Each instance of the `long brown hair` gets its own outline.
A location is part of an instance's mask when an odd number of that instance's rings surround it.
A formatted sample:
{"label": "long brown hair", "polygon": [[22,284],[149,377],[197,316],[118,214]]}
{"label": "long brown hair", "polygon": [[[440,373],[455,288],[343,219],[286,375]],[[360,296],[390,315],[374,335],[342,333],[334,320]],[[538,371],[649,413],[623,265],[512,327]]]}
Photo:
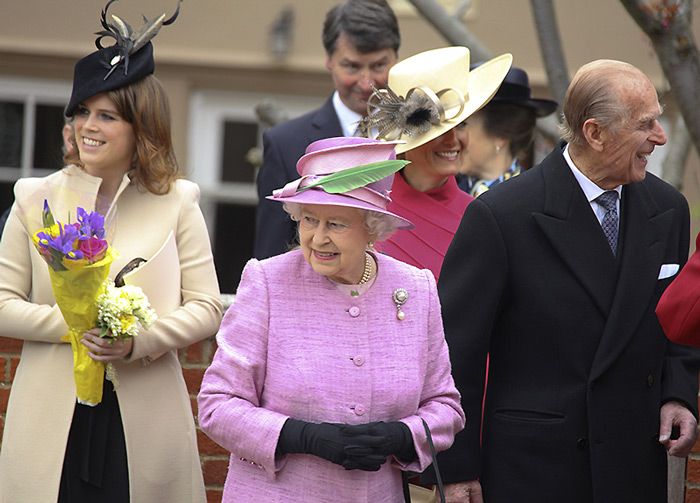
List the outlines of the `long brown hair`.
{"label": "long brown hair", "polygon": [[[170,123],[170,110],[167,96],[160,81],[152,74],[138,81],[126,86],[106,93],[123,119],[132,125],[136,142],[136,152],[133,169],[129,172],[134,183],[152,193],[160,195],[168,193],[174,181],[180,177],[178,164],[173,150]],[[68,153],[63,157],[66,163],[82,166],[78,150]]]}

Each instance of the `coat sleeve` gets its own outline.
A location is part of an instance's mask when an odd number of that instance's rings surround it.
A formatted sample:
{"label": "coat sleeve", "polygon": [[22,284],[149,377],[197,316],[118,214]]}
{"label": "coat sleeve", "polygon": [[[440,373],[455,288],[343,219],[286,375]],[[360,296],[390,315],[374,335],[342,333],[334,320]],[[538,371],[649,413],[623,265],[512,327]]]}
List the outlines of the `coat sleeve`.
{"label": "coat sleeve", "polygon": [[[680,274],[664,293],[656,310],[664,312],[663,304],[667,303],[666,294],[670,288],[678,303],[671,318],[677,317],[684,320],[680,326],[686,337],[679,340],[666,332],[671,340],[664,363],[662,382],[662,403],[673,400],[681,402],[698,418],[698,370],[700,366],[700,353],[698,349],[681,346],[675,342],[689,343],[696,346],[700,345],[700,338],[697,333],[700,329],[700,312],[697,307],[700,293],[692,283],[696,278],[699,258],[696,253],[686,265],[689,245],[689,211],[687,203],[683,197],[681,206],[677,208],[681,215],[681,225],[678,256],[679,264],[683,268]],[[670,316],[657,315],[665,331]],[[674,285],[681,279],[680,288]],[[687,289],[683,292],[685,283]]]}
{"label": "coat sleeve", "polygon": [[429,302],[428,325],[428,356],[426,372],[418,410],[416,414],[401,420],[410,428],[418,459],[410,464],[404,465],[395,460],[404,470],[423,472],[433,461],[422,420],[428,424],[436,451],[442,451],[450,447],[456,434],[464,428],[465,418],[460,403],[460,395],[455,387],[451,372],[449,353],[443,329],[440,306],[433,274],[428,270],[422,270],[428,288]]}
{"label": "coat sleeve", "polygon": [[218,347],[211,365],[205,373],[198,397],[199,423],[202,430],[211,438],[234,455],[263,467],[272,478],[283,465],[275,461],[275,453],[281,429],[288,417],[261,406],[261,397],[265,383],[269,321],[269,293],[263,270],[259,262],[253,258],[245,267],[237,292],[236,301],[227,312],[217,335]]}
{"label": "coat sleeve", "polygon": [[274,190],[282,187],[291,180],[289,172],[294,170],[286,166],[279,142],[269,131],[263,135],[263,163],[258,174],[257,180],[258,204],[256,212],[256,227],[254,249],[255,258],[262,259],[287,252],[289,243],[294,241],[296,230],[294,223],[283,209],[282,203],[265,199],[265,197],[271,195]]}
{"label": "coat sleeve", "polygon": [[[12,207],[0,243],[0,337],[8,337],[32,341],[52,343],[61,343],[61,337],[67,334],[68,328],[57,305],[36,304],[31,301],[33,272],[31,254],[35,252],[31,243],[17,202]],[[25,181],[20,179],[15,186],[15,200],[26,197]]]}
{"label": "coat sleeve", "polygon": [[153,359],[172,349],[182,348],[215,334],[220,323],[223,309],[221,304],[218,283],[207,228],[199,206],[199,189],[194,183],[180,184],[178,189],[183,191],[180,203],[176,234],[176,240],[180,264],[182,304],[178,309],[159,319],[148,329],[142,332],[134,340],[133,349],[128,361],[133,361],[146,357]]}
{"label": "coat sleeve", "polygon": [[[487,355],[491,336],[505,287],[508,264],[506,250],[497,221],[488,206],[478,198],[469,206],[446,255],[441,272],[438,289],[442,310],[446,341],[449,347],[453,375],[456,386],[461,395],[466,421],[465,429],[458,433],[451,448],[438,455],[440,471],[445,484],[477,479],[480,474],[480,435]],[[434,475],[428,472],[425,479],[434,483]]]}
{"label": "coat sleeve", "polygon": [[671,341],[685,345],[700,346],[700,248],[700,233],[696,239],[696,250],[682,270],[665,291],[660,300],[656,310],[657,315],[666,335]]}

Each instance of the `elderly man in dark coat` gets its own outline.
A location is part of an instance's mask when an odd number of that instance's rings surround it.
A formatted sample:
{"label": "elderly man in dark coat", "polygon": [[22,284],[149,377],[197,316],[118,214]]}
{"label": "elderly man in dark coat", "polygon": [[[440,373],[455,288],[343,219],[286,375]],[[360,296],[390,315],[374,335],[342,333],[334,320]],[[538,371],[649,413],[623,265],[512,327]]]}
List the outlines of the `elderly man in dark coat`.
{"label": "elderly man in dark coat", "polygon": [[[667,139],[658,119],[662,111],[650,80],[634,66],[604,59],[584,65],[575,75],[564,101],[566,147],[555,149],[539,166],[483,195],[470,205],[444,261],[439,288],[454,374],[467,418],[467,428],[456,438],[454,446],[439,458],[450,501],[478,503],[490,503],[639,503],[666,502],[666,453],[686,457],[697,436],[698,353],[667,341],[653,312],[661,294],[687,258],[689,239],[689,210],[683,195],[645,170],[650,153]],[[491,356],[481,425],[487,352]]]}

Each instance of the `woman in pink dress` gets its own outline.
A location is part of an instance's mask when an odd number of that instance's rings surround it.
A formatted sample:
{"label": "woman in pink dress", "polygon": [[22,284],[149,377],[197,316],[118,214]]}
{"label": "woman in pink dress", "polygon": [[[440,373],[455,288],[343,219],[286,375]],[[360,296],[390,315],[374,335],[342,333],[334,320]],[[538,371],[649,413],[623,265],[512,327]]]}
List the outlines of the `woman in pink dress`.
{"label": "woman in pink dress", "polygon": [[252,259],[245,267],[234,303],[226,314],[217,337],[218,350],[203,380],[199,396],[199,423],[204,432],[231,453],[223,502],[373,502],[396,503],[404,501],[404,471],[423,471],[432,461],[424,423],[429,427],[437,451],[448,448],[465,421],[453,383],[447,345],[444,338],[435,281],[432,274],[371,250],[371,243],[411,223],[386,209],[392,174],[405,163],[394,160],[395,143],[354,137],[325,139],[312,143],[296,166],[301,178],[274,192],[271,200],[285,203],[285,209],[298,224],[300,248],[265,260]]}
{"label": "woman in pink dress", "polygon": [[405,143],[398,145],[395,151],[411,163],[395,175],[391,194],[392,200],[388,207],[391,211],[412,221],[415,226],[412,230],[398,232],[377,246],[377,250],[412,265],[430,270],[437,279],[446,252],[468,204],[473,198],[458,188],[455,178],[466,154],[467,138],[459,132],[467,118],[491,99],[497,90],[511,65],[512,58],[508,53],[493,59],[470,72],[469,51],[466,47],[448,47],[424,52],[401,61],[389,71],[388,89],[376,90],[370,103],[370,114],[364,124],[370,135],[375,129],[381,139],[403,139]]}

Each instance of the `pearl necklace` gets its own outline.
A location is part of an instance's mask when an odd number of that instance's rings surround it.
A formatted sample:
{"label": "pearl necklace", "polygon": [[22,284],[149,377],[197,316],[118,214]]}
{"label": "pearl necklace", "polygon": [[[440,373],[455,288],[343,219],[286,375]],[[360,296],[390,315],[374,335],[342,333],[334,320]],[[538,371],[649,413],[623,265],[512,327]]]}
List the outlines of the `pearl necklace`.
{"label": "pearl necklace", "polygon": [[370,279],[372,275],[373,269],[373,260],[369,253],[365,253],[365,261],[363,273],[361,278],[358,284],[361,285],[367,283]]}

